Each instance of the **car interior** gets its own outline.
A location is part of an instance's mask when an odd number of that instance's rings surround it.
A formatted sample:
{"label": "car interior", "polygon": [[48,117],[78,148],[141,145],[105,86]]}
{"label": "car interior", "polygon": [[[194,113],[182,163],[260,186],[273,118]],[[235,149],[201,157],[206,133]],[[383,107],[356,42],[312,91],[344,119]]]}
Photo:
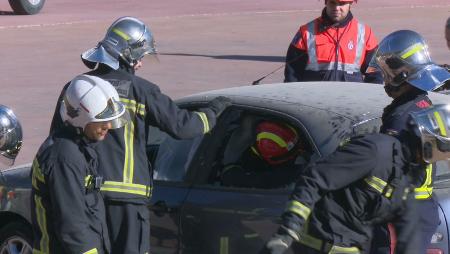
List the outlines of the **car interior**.
{"label": "car interior", "polygon": [[[251,108],[241,108],[234,106],[229,108],[223,113],[214,129],[210,133],[193,139],[179,140],[173,138],[155,128],[151,129],[152,136],[147,147],[149,161],[153,167],[155,180],[171,182],[186,182],[198,185],[231,188],[273,189],[284,188],[291,188],[297,175],[308,163],[313,152],[310,140],[304,134],[304,130],[300,128],[298,120],[276,112],[269,112]],[[286,123],[295,128],[302,146],[297,148],[302,151],[293,162],[273,169],[270,165],[258,164],[261,167],[247,168],[235,177],[228,177],[226,182],[222,177],[227,165],[239,162],[248,155],[255,140],[255,127],[257,123],[264,120]],[[242,184],[243,180],[247,184]]]}

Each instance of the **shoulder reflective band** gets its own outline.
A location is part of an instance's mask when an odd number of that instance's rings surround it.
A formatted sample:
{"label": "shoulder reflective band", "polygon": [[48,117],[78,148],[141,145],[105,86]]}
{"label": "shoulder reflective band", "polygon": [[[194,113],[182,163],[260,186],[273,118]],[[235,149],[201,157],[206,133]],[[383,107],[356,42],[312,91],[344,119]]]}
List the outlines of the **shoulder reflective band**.
{"label": "shoulder reflective band", "polygon": [[210,130],[210,128],[207,116],[206,115],[204,112],[196,112],[198,111],[194,112],[198,115],[203,123],[204,129],[203,134],[204,132],[204,134],[209,132]]}
{"label": "shoulder reflective band", "polygon": [[150,197],[152,192],[152,188],[149,186],[138,184],[119,182],[109,181],[105,181],[105,182],[100,189],[102,191],[116,192],[132,194],[148,197]]}
{"label": "shoulder reflective band", "polygon": [[35,206],[36,212],[36,218],[38,225],[40,233],[41,234],[39,243],[40,251],[36,249],[36,252],[48,254],[49,252],[49,238],[47,229],[46,212],[45,207],[43,206],[41,197],[35,194],[34,193],[34,197],[36,208]]}
{"label": "shoulder reflective band", "polygon": [[379,178],[374,176],[371,176],[364,179],[364,181],[371,187],[381,194],[382,194],[388,198],[392,197],[393,187],[388,184],[383,180]]}
{"label": "shoulder reflective band", "polygon": [[433,190],[432,183],[432,176],[433,168],[432,164],[429,164],[426,168],[426,177],[424,183],[419,187],[414,189],[415,199],[424,200],[422,199],[427,199],[431,198]]}
{"label": "shoulder reflective band", "polygon": [[360,72],[360,61],[361,61],[365,46],[365,25],[358,22],[358,31],[354,63],[345,63],[339,62],[339,59],[335,59],[335,62],[325,63],[318,63],[316,47],[315,28],[315,22],[313,21],[307,24],[307,41],[308,53],[309,61],[305,69],[313,71],[329,71],[334,70],[336,62],[337,60],[337,70],[351,73]]}
{"label": "shoulder reflective band", "polygon": [[294,200],[291,201],[287,203],[286,211],[294,213],[298,215],[304,219],[306,221],[308,218],[312,210],[305,205],[298,201]]}
{"label": "shoulder reflective band", "polygon": [[39,166],[37,159],[35,159],[33,160],[32,169],[32,186],[37,190],[39,190],[39,185],[38,187],[37,181],[42,182],[40,183],[45,183],[45,179]]}
{"label": "shoulder reflective band", "polygon": [[88,251],[83,253],[84,254],[98,254],[97,248],[93,248],[95,249],[92,249]]}

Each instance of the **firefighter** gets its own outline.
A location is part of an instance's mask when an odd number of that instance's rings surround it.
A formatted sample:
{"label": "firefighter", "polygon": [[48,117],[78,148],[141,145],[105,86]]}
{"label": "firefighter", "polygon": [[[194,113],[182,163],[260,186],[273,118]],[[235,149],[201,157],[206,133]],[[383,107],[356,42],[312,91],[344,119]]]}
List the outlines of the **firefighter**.
{"label": "firefighter", "polygon": [[105,215],[105,209],[100,189],[103,180],[98,170],[97,154],[93,148],[98,145],[105,137],[109,129],[121,127],[127,123],[129,118],[124,105],[120,103],[118,93],[110,83],[97,77],[86,75],[80,75],[73,79],[65,92],[60,111],[64,125],[47,138],[41,146],[32,164],[32,193],[31,198],[32,206],[31,217],[34,237],[33,248],[33,253],[59,254],[68,253],[101,254],[110,252],[110,246]]}
{"label": "firefighter", "polygon": [[[224,162],[225,166],[221,174],[222,185],[239,187],[268,189],[273,188],[280,188],[290,183],[288,180],[294,179],[298,175],[299,169],[293,165],[304,165],[306,162],[303,143],[300,138],[296,129],[286,123],[270,120],[260,120],[249,125],[244,123],[232,135],[229,142],[230,146],[225,150],[225,154],[236,153],[241,146],[246,149],[239,159],[235,161]],[[243,120],[243,122],[254,119],[258,118],[251,118]]]}
{"label": "firefighter", "polygon": [[354,253],[368,253],[374,225],[391,220],[398,234],[396,254],[421,254],[415,246],[420,236],[417,221],[418,214],[415,207],[417,203],[410,190],[425,173],[423,165],[450,158],[450,143],[448,135],[450,128],[450,105],[436,105],[410,114],[408,141],[401,142],[395,137],[386,134],[378,133],[355,137],[327,157],[309,165],[299,178],[282,217],[282,222],[278,231],[266,244],[262,252],[274,254],[284,253],[294,241],[300,242],[303,254],[314,253]]}
{"label": "firefighter", "polygon": [[[409,30],[400,30],[387,35],[380,43],[379,48],[375,56],[375,61],[382,70],[385,82],[385,90],[388,96],[394,99],[392,103],[385,108],[382,117],[381,133],[386,133],[396,137],[403,141],[408,138],[408,116],[410,112],[417,111],[430,106],[432,103],[426,92],[438,89],[444,84],[446,80],[450,80],[450,74],[443,68],[433,63],[429,53],[427,44],[420,34]],[[427,171],[426,177],[415,191],[415,196],[419,201],[421,229],[422,235],[421,240],[420,253],[425,253],[433,235],[439,224],[438,203],[432,195],[433,189],[432,185],[435,174],[432,165],[428,165],[425,170]],[[394,234],[390,233],[389,226],[383,229],[377,228],[373,245],[372,253],[390,253],[392,248],[389,243]]]}
{"label": "firefighter", "polygon": [[0,162],[5,165],[9,166],[13,165],[16,158],[22,146],[22,128],[20,123],[13,111],[9,108],[3,105],[0,105]]}
{"label": "firefighter", "polygon": [[342,81],[357,82],[382,83],[381,73],[374,67],[369,65],[377,48],[377,40],[371,28],[355,19],[350,11],[352,3],[357,0],[325,0],[325,6],[320,17],[300,27],[288,48],[286,57],[285,76],[284,82],[313,81]]}
{"label": "firefighter", "polygon": [[[109,132],[104,142],[95,148],[99,155],[99,170],[106,179],[101,189],[105,199],[108,226],[112,247],[112,253],[142,254],[149,253],[150,230],[148,205],[152,192],[152,170],[146,155],[146,142],[151,134],[148,127],[152,125],[176,138],[183,139],[192,138],[209,132],[214,126],[217,118],[230,102],[227,98],[219,97],[211,101],[208,108],[191,111],[178,108],[170,98],[161,92],[158,86],[135,75],[135,71],[142,66],[142,60],[144,56],[156,57],[156,51],[154,37],[148,26],[141,21],[133,17],[121,17],[109,27],[103,40],[99,42],[97,46],[83,53],[81,57],[86,67],[94,69],[87,74],[100,77],[112,83],[130,114],[132,122],[123,128]],[[61,123],[56,114],[52,123],[51,131],[58,129]]]}

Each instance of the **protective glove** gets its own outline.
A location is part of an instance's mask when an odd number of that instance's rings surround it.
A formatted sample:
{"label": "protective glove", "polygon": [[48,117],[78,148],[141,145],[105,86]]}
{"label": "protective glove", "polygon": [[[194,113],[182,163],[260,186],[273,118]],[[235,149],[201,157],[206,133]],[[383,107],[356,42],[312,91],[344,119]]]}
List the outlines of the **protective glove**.
{"label": "protective glove", "polygon": [[231,99],[228,98],[223,96],[219,96],[215,98],[208,103],[208,107],[215,113],[217,119],[220,115],[221,115],[226,108],[231,105]]}
{"label": "protective glove", "polygon": [[286,252],[288,250],[292,243],[294,239],[290,236],[286,234],[281,234],[275,233],[272,237],[265,245],[263,249],[258,253],[261,254],[282,254]]}

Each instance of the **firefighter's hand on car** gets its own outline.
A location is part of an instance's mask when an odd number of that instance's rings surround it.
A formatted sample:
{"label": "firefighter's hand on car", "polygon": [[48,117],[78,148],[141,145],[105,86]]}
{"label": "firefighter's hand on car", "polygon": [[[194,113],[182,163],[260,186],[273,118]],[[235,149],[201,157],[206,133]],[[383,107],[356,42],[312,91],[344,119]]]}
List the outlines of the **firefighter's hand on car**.
{"label": "firefighter's hand on car", "polygon": [[216,117],[219,117],[226,108],[231,105],[231,99],[228,98],[224,96],[219,96],[215,98],[208,103],[208,107],[215,113]]}
{"label": "firefighter's hand on car", "polygon": [[266,243],[263,249],[259,254],[282,254],[286,252],[289,248],[293,242],[293,238],[290,236],[286,234],[280,234],[278,233],[273,235],[271,239]]}

